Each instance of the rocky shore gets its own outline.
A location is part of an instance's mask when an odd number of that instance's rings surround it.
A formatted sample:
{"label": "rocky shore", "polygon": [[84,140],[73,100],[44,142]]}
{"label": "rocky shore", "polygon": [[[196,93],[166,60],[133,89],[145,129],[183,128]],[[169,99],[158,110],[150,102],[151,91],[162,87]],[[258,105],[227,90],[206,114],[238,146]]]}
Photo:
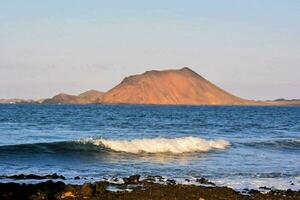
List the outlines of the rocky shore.
{"label": "rocky shore", "polygon": [[[202,178],[197,181],[203,186],[175,184],[177,183],[173,180],[167,180],[162,184],[157,182],[158,179],[162,179],[162,177],[151,177],[141,180],[139,175],[136,175],[125,178],[118,184],[107,181],[103,181],[78,185],[66,184],[61,181],[57,181],[58,178],[63,181],[64,177],[56,174],[44,176],[32,175],[20,175],[5,177],[18,180],[23,179],[36,179],[40,180],[45,179],[54,179],[56,182],[52,180],[36,184],[14,183],[0,183],[0,199],[3,200],[55,200],[70,199],[78,200],[89,199],[96,200],[100,199],[145,200],[153,199],[168,200],[174,199],[179,200],[183,199],[184,200],[233,200],[233,199],[240,200],[289,200],[300,199],[300,191],[293,191],[289,190],[285,191],[275,190],[271,190],[266,193],[262,193],[256,190],[246,190],[240,193],[226,187],[217,187],[211,182],[203,178]],[[76,177],[73,179],[80,179],[80,177]]]}

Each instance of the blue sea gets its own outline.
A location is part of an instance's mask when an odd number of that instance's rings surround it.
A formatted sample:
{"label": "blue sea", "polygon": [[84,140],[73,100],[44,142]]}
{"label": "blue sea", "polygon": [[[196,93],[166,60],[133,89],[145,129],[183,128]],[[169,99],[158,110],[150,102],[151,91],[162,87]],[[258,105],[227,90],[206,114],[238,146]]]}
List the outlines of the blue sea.
{"label": "blue sea", "polygon": [[[158,175],[176,180],[180,183],[187,184],[200,177],[204,177],[220,185],[230,186],[238,190],[245,188],[257,188],[264,186],[280,189],[300,189],[300,107],[286,106],[271,107],[257,106],[163,106],[129,105],[43,105],[27,104],[21,105],[14,104],[10,105],[0,105],[0,175],[31,174],[43,175],[55,173],[63,175],[67,178],[66,182],[76,183],[73,177],[80,176],[80,181],[94,181],[115,178],[119,178],[139,173],[143,177],[154,175]],[[0,181],[14,181],[0,178]]]}

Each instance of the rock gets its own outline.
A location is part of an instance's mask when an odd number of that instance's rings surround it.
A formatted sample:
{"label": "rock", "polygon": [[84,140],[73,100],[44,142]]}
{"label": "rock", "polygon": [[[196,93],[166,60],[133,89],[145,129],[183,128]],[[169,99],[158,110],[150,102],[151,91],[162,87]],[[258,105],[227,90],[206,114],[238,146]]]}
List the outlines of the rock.
{"label": "rock", "polygon": [[65,180],[65,177],[61,175],[57,175],[56,173],[52,174],[43,176],[32,174],[27,174],[29,175],[22,174],[10,176],[2,176],[2,177],[10,179],[20,180],[31,179],[35,180],[50,179],[60,179]]}
{"label": "rock", "polygon": [[58,175],[55,173],[51,175],[47,175],[42,178],[49,179],[60,179],[65,180],[66,178],[65,177],[61,175]]}
{"label": "rock", "polygon": [[164,182],[167,180],[161,176],[147,176],[147,178],[145,180],[149,182],[156,182],[157,179],[159,182]]}
{"label": "rock", "polygon": [[148,182],[152,182],[152,183],[156,181],[155,177],[151,176],[148,176],[144,181]]}
{"label": "rock", "polygon": [[94,189],[92,184],[90,183],[86,183],[82,185],[81,190],[81,194],[85,197],[91,197],[93,194]]}
{"label": "rock", "polygon": [[75,197],[73,193],[71,192],[66,192],[62,194],[61,197],[62,199],[66,198],[70,198]]}
{"label": "rock", "polygon": [[80,178],[81,177],[77,176],[73,179],[76,180],[80,180]]}
{"label": "rock", "polygon": [[118,182],[119,180],[119,179],[115,177],[111,179],[113,182]]}
{"label": "rock", "polygon": [[257,190],[251,189],[249,192],[249,194],[259,194],[261,193]]}
{"label": "rock", "polygon": [[176,183],[176,181],[174,180],[169,179],[165,182],[169,185],[175,185]]}
{"label": "rock", "polygon": [[95,183],[95,193],[98,194],[102,194],[107,193],[107,190],[106,189],[109,184],[110,183],[104,182],[97,182],[99,183]]}
{"label": "rock", "polygon": [[259,189],[266,190],[270,190],[272,189],[265,186],[261,187],[259,187]]}
{"label": "rock", "polygon": [[127,178],[123,178],[124,184],[138,184],[139,183],[140,175],[135,175],[131,176]]}
{"label": "rock", "polygon": [[288,189],[285,193],[286,195],[291,196],[295,193],[290,189]]}
{"label": "rock", "polygon": [[215,183],[211,182],[208,180],[202,177],[202,178],[196,180],[196,182],[201,183],[199,184],[210,185],[215,186]]}
{"label": "rock", "polygon": [[[229,188],[225,187],[207,187],[191,185],[179,185],[181,184],[172,185],[153,183],[142,182],[143,184],[136,185],[116,184],[105,182],[86,183],[83,185],[66,185],[62,182],[55,182],[51,180],[43,183],[33,184],[5,183],[0,183],[0,200],[20,200],[24,199],[37,200],[49,200],[53,199],[64,200],[79,199],[77,200],[94,199],[130,199],[134,200],[141,199],[186,199],[209,200],[211,199],[228,200],[238,199],[243,200],[255,200],[253,199],[262,200],[279,200],[284,199],[289,200],[296,199],[300,199],[300,191],[285,190],[273,190],[265,194],[255,190],[251,190],[250,194],[244,195]],[[120,190],[118,192],[105,189],[109,186],[113,186]],[[139,181],[139,176],[135,177],[129,177],[128,179]]]}

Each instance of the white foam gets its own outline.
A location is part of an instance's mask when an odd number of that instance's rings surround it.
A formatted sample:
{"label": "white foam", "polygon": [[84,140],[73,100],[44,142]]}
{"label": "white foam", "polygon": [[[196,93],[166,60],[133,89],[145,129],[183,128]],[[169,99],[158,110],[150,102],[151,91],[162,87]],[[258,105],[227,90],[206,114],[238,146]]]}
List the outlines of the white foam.
{"label": "white foam", "polygon": [[230,145],[229,141],[221,140],[206,140],[201,138],[195,137],[183,137],[181,138],[168,139],[164,138],[143,139],[125,140],[119,140],[97,139],[92,140],[90,139],[81,142],[87,143],[91,143],[95,145],[103,146],[112,150],[116,151],[132,153],[136,154],[141,153],[172,153],[176,154],[192,152],[207,152],[214,149],[224,149]]}

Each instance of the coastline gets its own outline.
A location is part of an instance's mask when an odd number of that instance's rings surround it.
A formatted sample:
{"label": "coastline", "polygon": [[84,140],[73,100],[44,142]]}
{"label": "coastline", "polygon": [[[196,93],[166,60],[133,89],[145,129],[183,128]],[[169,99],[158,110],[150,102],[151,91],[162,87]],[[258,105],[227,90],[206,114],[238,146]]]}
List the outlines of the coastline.
{"label": "coastline", "polygon": [[[47,199],[55,199],[59,200],[66,199],[123,199],[141,200],[145,199],[163,199],[161,200],[173,199],[182,200],[180,199],[199,200],[230,200],[234,199],[249,200],[247,199],[258,200],[300,199],[300,191],[284,190],[274,190],[262,186],[261,191],[245,189],[242,191],[236,191],[228,187],[220,187],[204,178],[198,180],[201,185],[188,185],[175,183],[176,181],[169,179],[164,180],[164,182],[157,182],[157,179],[163,179],[159,176],[153,176],[140,180],[140,175],[135,175],[113,182],[109,181],[87,182],[80,184],[69,184],[62,182],[65,178],[61,175],[53,174],[52,175],[40,176],[31,174],[27,175],[22,174],[8,177],[7,178],[18,180],[35,179],[45,182],[35,183],[37,184],[9,182],[5,183],[0,183],[0,199],[6,200],[15,199],[30,199],[34,200]],[[80,177],[76,177],[73,179],[80,179]]]}

